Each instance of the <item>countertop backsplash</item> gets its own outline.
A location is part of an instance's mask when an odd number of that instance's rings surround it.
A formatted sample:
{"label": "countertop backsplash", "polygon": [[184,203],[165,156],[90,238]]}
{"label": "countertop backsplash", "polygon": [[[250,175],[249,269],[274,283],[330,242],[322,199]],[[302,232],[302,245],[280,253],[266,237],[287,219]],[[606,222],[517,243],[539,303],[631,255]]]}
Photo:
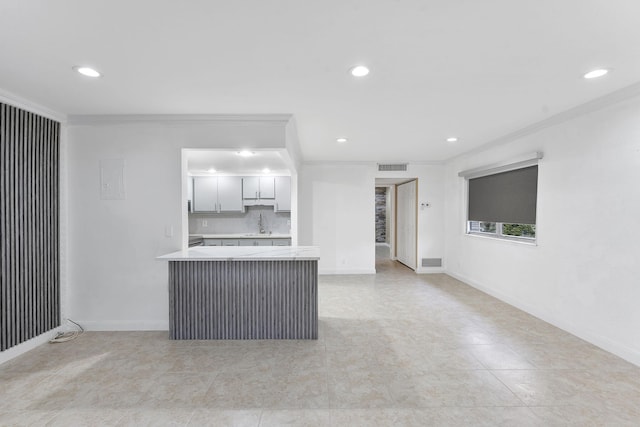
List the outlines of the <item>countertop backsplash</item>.
{"label": "countertop backsplash", "polygon": [[262,220],[264,231],[280,234],[290,234],[290,212],[281,212],[275,213],[272,206],[252,206],[246,208],[246,213],[206,214],[189,214],[189,234],[210,234],[259,233],[259,227],[258,223],[260,214],[262,214]]}

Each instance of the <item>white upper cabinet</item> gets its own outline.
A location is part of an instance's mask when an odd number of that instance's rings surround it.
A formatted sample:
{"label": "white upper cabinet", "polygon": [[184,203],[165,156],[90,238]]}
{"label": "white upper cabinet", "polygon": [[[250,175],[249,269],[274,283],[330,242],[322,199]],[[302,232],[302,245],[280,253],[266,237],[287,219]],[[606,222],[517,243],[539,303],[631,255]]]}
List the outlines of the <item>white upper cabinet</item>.
{"label": "white upper cabinet", "polygon": [[189,212],[193,212],[193,178],[189,177],[188,176],[187,183],[187,200],[188,210]]}
{"label": "white upper cabinet", "polygon": [[259,178],[259,199],[275,199],[275,178],[271,176],[264,176]]}
{"label": "white upper cabinet", "polygon": [[278,212],[291,210],[291,181],[290,177],[286,176],[275,177],[275,204],[274,209]]}
{"label": "white upper cabinet", "polygon": [[217,212],[217,177],[193,177],[193,212]]}
{"label": "white upper cabinet", "polygon": [[193,212],[241,212],[243,208],[241,195],[242,181],[241,177],[193,177]]}
{"label": "white upper cabinet", "polygon": [[217,194],[218,208],[218,212],[239,212],[243,210],[242,195],[242,178],[233,176],[227,177],[222,177],[218,177],[218,196]]}
{"label": "white upper cabinet", "polygon": [[270,176],[259,177],[243,177],[243,187],[242,189],[243,199],[257,200],[258,199],[275,199],[275,182],[274,177]]}
{"label": "white upper cabinet", "polygon": [[259,187],[259,177],[242,177],[243,186],[242,191],[243,199],[258,199]]}

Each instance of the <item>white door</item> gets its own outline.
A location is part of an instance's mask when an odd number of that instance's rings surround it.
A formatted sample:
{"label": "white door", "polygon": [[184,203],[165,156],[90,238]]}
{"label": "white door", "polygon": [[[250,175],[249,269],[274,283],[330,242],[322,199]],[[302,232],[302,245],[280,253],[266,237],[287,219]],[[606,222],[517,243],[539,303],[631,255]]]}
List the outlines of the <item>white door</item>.
{"label": "white door", "polygon": [[397,217],[396,221],[397,227],[397,233],[396,237],[397,241],[397,260],[415,270],[416,268],[416,230],[417,225],[416,218],[417,209],[416,194],[416,180],[397,186]]}

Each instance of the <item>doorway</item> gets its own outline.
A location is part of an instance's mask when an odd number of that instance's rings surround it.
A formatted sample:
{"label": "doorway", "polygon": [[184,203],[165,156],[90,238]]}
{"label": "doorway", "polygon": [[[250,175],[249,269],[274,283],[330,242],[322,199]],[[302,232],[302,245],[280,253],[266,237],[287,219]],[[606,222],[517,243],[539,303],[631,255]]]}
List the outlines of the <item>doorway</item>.
{"label": "doorway", "polygon": [[375,243],[376,247],[375,252],[376,256],[376,260],[388,260],[392,259],[391,243],[393,236],[392,232],[394,220],[392,213],[393,209],[392,200],[393,186],[375,186]]}
{"label": "doorway", "polygon": [[417,267],[417,199],[418,183],[417,178],[375,178],[375,239],[376,271],[382,270],[383,265],[392,262],[409,268],[415,271]]}

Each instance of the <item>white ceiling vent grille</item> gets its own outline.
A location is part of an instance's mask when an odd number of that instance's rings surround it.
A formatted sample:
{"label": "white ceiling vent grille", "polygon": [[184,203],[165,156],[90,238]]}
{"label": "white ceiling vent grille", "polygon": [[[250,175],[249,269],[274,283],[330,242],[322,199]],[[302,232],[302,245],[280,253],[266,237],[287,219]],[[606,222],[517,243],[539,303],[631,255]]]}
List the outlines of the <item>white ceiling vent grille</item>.
{"label": "white ceiling vent grille", "polygon": [[407,171],[407,164],[405,163],[403,164],[378,164],[378,170],[381,171]]}

